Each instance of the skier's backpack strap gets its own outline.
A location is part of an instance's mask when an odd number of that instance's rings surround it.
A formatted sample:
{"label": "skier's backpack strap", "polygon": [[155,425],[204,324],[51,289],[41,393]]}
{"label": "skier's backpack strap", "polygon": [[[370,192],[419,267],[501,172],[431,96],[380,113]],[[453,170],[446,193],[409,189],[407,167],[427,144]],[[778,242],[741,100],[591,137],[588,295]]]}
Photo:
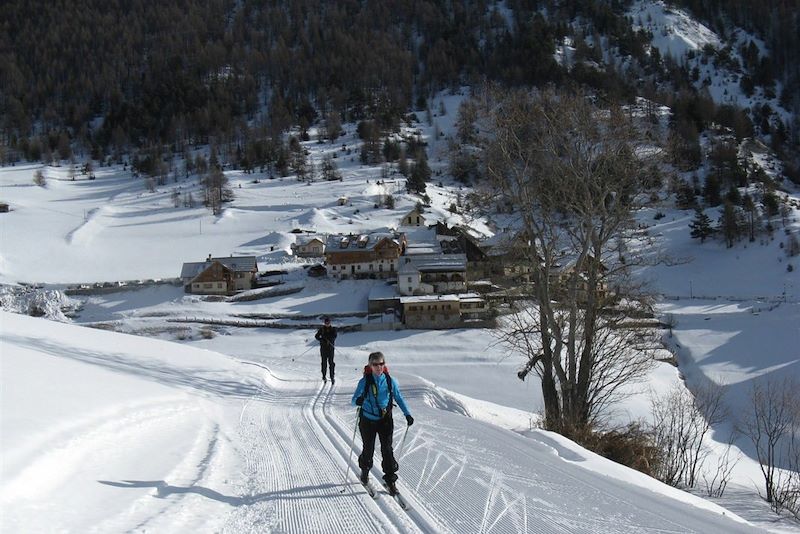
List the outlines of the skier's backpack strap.
{"label": "skier's backpack strap", "polygon": [[386,377],[388,390],[389,394],[389,401],[386,410],[387,413],[390,413],[394,405],[393,385],[393,381],[387,370],[384,373]]}
{"label": "skier's backpack strap", "polygon": [[371,391],[375,399],[375,404],[380,410],[380,416],[382,418],[389,414],[394,404],[393,382],[388,372],[384,373],[387,381],[389,393],[389,402],[386,409],[380,409],[378,402],[378,393],[377,384],[374,377],[371,372],[367,373],[365,370],[365,387],[361,397],[363,406],[363,401],[368,393]]}

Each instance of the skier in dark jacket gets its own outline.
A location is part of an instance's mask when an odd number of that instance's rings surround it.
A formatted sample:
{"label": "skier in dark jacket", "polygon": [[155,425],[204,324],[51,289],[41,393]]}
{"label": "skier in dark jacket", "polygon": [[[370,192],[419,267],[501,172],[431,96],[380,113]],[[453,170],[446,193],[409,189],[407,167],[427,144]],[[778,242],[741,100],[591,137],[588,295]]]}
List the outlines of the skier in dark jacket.
{"label": "skier in dark jacket", "polygon": [[323,326],[319,328],[314,338],[320,342],[321,366],[322,379],[326,382],[326,376],[328,368],[330,369],[330,376],[332,384],[335,383],[335,379],[334,370],[335,366],[334,361],[335,341],[337,337],[337,329],[331,325],[330,318],[325,317]]}
{"label": "skier in dark jacket", "polygon": [[376,436],[380,439],[383,476],[390,494],[397,494],[396,485],[398,465],[394,457],[392,440],[394,427],[392,415],[392,408],[394,400],[402,411],[409,426],[413,424],[414,420],[403,398],[397,381],[389,376],[383,353],[374,352],[369,355],[369,364],[365,367],[364,375],[359,382],[351,401],[353,405],[360,406],[359,428],[363,444],[363,448],[358,460],[361,471],[361,482],[367,484],[369,477],[369,471],[372,467]]}

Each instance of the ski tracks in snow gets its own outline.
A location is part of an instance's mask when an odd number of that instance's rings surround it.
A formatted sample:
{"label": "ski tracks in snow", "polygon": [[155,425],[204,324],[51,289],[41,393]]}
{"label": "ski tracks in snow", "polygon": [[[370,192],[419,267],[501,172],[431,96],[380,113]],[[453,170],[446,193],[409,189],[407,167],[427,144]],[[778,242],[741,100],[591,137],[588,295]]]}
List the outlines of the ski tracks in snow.
{"label": "ski tracks in snow", "polygon": [[341,485],[351,450],[352,425],[348,431],[332,412],[331,405],[337,394],[334,388],[309,381],[295,381],[275,388],[263,389],[260,395],[245,402],[238,419],[238,453],[242,460],[242,477],[238,491],[242,496],[242,503],[229,516],[222,530],[226,532],[293,532],[370,533],[431,531],[429,522],[418,513],[414,516],[402,511],[395,501],[387,496],[373,500],[357,482],[353,470],[356,458],[353,454],[348,484]]}

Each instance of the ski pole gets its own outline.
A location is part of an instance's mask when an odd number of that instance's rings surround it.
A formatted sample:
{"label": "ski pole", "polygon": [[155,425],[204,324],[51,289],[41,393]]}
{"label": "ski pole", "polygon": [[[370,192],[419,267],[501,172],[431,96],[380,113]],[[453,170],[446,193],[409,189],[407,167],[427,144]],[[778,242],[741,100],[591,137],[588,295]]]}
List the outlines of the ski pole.
{"label": "ski pole", "polygon": [[406,439],[410,426],[411,425],[407,425],[402,439],[401,440],[400,445],[398,448],[397,458],[400,459],[402,456],[402,451],[403,451]]}
{"label": "ski pole", "polygon": [[311,350],[311,349],[315,347],[313,345],[307,349],[302,353],[295,358],[299,358],[301,357]]}
{"label": "ski pole", "polygon": [[[351,449],[347,464],[346,469],[344,474],[343,485],[346,485],[349,474],[353,451],[355,446],[355,442],[356,434],[358,428],[361,406],[358,406],[356,412],[356,421],[354,429],[352,441],[353,445]],[[343,488],[340,493],[342,493],[347,489]]]}

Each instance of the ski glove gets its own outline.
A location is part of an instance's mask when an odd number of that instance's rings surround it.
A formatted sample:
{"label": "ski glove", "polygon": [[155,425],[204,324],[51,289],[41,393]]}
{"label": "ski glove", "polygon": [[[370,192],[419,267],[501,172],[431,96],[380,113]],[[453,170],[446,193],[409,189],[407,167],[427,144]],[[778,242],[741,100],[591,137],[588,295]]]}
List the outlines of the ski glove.
{"label": "ski glove", "polygon": [[406,415],[406,417],[407,425],[409,426],[413,425],[414,421],[414,418],[410,415]]}
{"label": "ski glove", "polygon": [[356,405],[358,406],[362,406],[364,402],[364,397],[360,397],[356,399]]}

